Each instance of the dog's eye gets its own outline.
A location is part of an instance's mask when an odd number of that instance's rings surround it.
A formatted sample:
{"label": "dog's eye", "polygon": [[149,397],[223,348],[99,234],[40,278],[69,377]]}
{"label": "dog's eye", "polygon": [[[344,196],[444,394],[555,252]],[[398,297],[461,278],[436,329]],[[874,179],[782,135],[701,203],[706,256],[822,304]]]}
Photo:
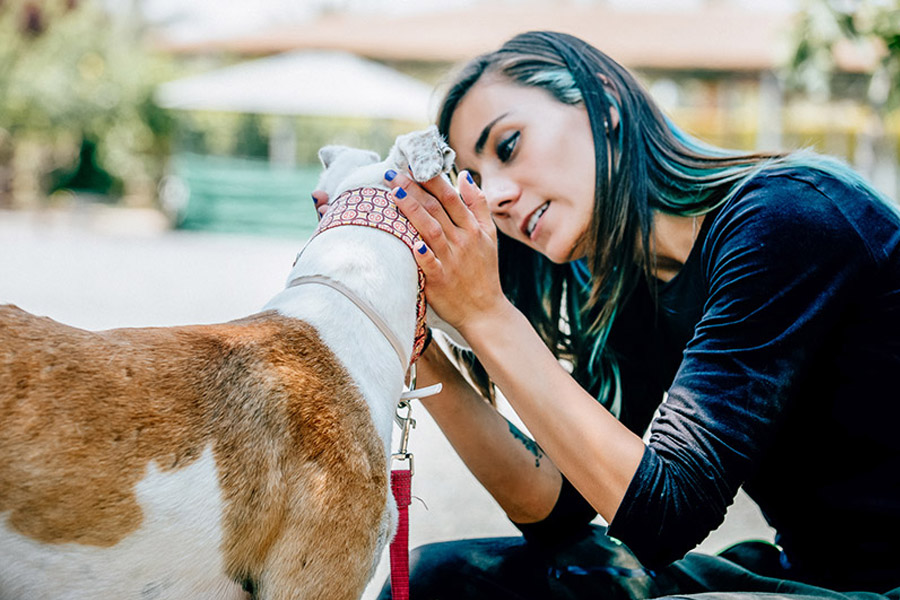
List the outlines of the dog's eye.
{"label": "dog's eye", "polygon": [[498,144],[496,152],[499,159],[504,162],[509,160],[516,146],[520,136],[520,131],[515,131],[504,139]]}

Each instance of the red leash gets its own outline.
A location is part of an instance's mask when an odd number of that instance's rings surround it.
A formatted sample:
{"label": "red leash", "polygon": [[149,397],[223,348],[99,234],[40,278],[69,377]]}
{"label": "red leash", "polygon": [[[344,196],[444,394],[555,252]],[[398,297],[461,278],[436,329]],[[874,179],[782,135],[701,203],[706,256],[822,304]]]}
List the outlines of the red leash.
{"label": "red leash", "polygon": [[[409,469],[391,469],[391,488],[398,510],[398,528],[390,546],[390,560],[392,600],[409,600],[409,558],[408,545],[409,523],[408,508],[411,502],[411,480],[414,469],[413,455],[408,452],[408,442],[410,430],[417,424],[411,416],[411,406],[408,399],[400,400],[395,418],[401,429],[400,447],[398,452],[392,455],[392,459],[400,461],[409,461]],[[420,395],[429,395],[428,389],[418,391]],[[400,411],[405,408],[407,412],[405,417],[400,416]],[[412,388],[415,386],[413,369]]]}
{"label": "red leash", "polygon": [[408,507],[411,502],[411,483],[412,471],[408,469],[394,469],[391,473],[391,488],[396,501],[399,515],[397,531],[393,540],[390,545],[390,563],[392,600],[409,600],[409,564],[408,541],[409,528]]}

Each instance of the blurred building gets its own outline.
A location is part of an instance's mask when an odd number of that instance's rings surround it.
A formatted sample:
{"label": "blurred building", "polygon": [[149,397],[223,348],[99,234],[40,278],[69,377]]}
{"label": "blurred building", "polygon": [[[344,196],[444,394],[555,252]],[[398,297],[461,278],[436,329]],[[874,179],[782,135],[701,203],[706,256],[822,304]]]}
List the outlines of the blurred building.
{"label": "blurred building", "polygon": [[859,100],[865,98],[866,75],[875,57],[849,45],[839,48],[837,63],[843,75],[829,96],[816,99],[786,91],[784,69],[795,41],[791,39],[794,14],[787,10],[751,8],[739,2],[720,1],[673,3],[682,7],[625,9],[620,2],[468,2],[462,8],[380,16],[356,11],[333,12],[299,23],[213,40],[166,43],[165,48],[178,55],[192,57],[222,55],[251,57],[305,49],[325,49],[346,51],[386,63],[435,85],[457,63],[494,48],[516,33],[536,29],[563,31],[584,38],[638,74],[671,117],[691,133],[714,144],[741,149],[768,149],[810,147],[845,158],[896,198],[896,124],[889,130],[890,144],[875,151],[869,109]]}
{"label": "blurred building", "polygon": [[[249,32],[215,37],[171,38],[159,47],[187,62],[207,64],[258,63],[262,57],[291,56],[324,51],[348,53],[392,68],[436,88],[430,99],[426,119],[434,119],[443,79],[459,64],[481,53],[493,50],[512,36],[528,30],[551,30],[569,33],[585,39],[634,71],[673,120],[694,136],[721,147],[746,150],[813,149],[844,158],[891,197],[898,198],[897,151],[900,121],[887,119],[869,103],[867,92],[877,54],[847,43],[837,45],[834,58],[839,76],[819,95],[789,89],[787,66],[798,45],[798,12],[764,3],[760,6],[740,0],[670,0],[666,2],[500,0],[447,0],[447,8],[436,8],[434,3],[416,10],[375,10],[379,3],[319,2],[331,9],[280,25],[254,28]],[[337,121],[320,112],[310,119],[293,121],[297,134],[289,138],[299,163],[309,165],[307,181],[318,168],[314,149],[335,140],[385,152],[398,128],[413,127],[413,120],[387,125],[366,117],[360,122]],[[352,76],[333,72],[304,83],[284,76],[287,94],[303,95],[318,87],[341,88],[336,79]],[[284,116],[276,117],[277,111],[261,111],[269,120],[269,160],[283,163],[285,152],[275,152],[278,133],[286,131]],[[173,163],[192,166],[186,178],[221,181],[216,168],[208,171],[197,158]],[[378,97],[377,86],[367,85],[359,93]],[[282,95],[277,78],[274,89],[263,95]],[[225,206],[219,197],[204,207]],[[250,200],[237,197],[236,202],[245,206]]]}

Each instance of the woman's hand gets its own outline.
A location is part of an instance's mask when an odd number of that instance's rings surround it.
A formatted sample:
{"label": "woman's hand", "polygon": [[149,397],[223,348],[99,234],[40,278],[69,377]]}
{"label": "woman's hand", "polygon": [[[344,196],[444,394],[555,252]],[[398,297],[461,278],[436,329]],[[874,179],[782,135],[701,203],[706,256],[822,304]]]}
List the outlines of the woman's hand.
{"label": "woman's hand", "polygon": [[317,214],[318,219],[321,220],[324,215],[327,211],[329,207],[329,201],[328,194],[321,190],[316,190],[312,192],[312,198]]}
{"label": "woman's hand", "polygon": [[424,242],[416,247],[414,255],[426,278],[426,298],[436,313],[465,337],[479,322],[501,313],[512,307],[502,292],[499,279],[497,249],[497,232],[483,193],[474,183],[467,172],[460,173],[460,188],[458,192],[445,178],[437,177],[425,183],[416,183],[407,174],[388,171],[384,179],[393,187],[392,193],[400,209],[420,233]]}

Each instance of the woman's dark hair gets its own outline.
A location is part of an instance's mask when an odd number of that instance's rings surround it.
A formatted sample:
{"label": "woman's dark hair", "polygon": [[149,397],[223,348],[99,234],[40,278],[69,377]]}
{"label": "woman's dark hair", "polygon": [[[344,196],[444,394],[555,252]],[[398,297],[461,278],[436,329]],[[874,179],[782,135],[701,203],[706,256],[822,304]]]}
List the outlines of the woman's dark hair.
{"label": "woman's dark hair", "polygon": [[[643,276],[655,291],[655,258],[651,253],[651,229],[654,210],[681,216],[697,216],[714,209],[736,192],[741,184],[767,166],[787,163],[818,164],[824,161],[810,153],[737,153],[707,145],[682,132],[661,112],[649,94],[629,71],[583,40],[561,33],[538,31],[517,35],[496,51],[474,58],[456,74],[441,104],[436,123],[446,137],[455,110],[474,84],[486,77],[544,89],[560,102],[584,106],[589,116],[596,160],[594,212],[584,240],[589,251],[586,260],[560,265],[520,243],[499,233],[500,276],[505,295],[524,313],[556,357],[570,361],[574,378],[615,413],[621,392],[615,356],[605,346],[615,315]],[[474,360],[468,369],[480,387],[492,397],[484,371]]]}

